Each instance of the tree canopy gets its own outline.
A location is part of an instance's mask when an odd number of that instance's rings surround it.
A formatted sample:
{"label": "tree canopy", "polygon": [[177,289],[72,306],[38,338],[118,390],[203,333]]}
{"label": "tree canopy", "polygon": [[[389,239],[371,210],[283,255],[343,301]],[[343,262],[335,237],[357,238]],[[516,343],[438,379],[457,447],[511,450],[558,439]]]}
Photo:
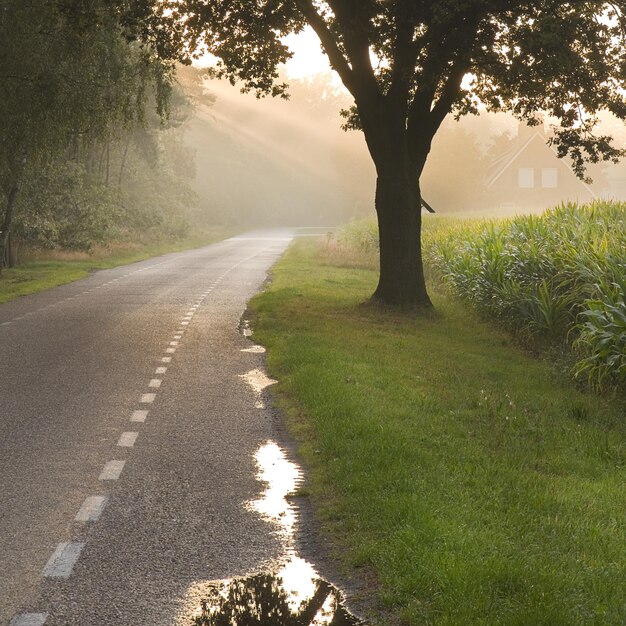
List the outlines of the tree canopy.
{"label": "tree canopy", "polygon": [[392,304],[430,304],[423,280],[420,245],[419,182],[434,136],[447,115],[476,114],[481,106],[490,111],[508,111],[534,125],[540,111],[558,120],[550,137],[560,156],[571,158],[576,172],[583,177],[586,161],[617,160],[624,152],[613,146],[610,137],[594,133],[597,111],[607,110],[622,120],[626,117],[626,15],[626,2],[589,2],[482,0],[445,0],[424,3],[411,0],[232,0],[216,2],[201,0],[178,0],[169,4],[165,13],[160,2],[157,22],[144,22],[144,32],[159,49],[185,57],[198,46],[204,46],[219,59],[215,73],[260,94],[284,95],[287,86],[278,81],[278,65],[291,56],[282,38],[289,33],[301,31],[307,24],[316,32],[332,66],[354,98],[355,107],[346,113],[346,126],[363,130],[378,176],[376,203],[381,241],[381,278],[374,298]]}
{"label": "tree canopy", "polygon": [[431,128],[450,112],[460,115],[478,112],[479,104],[491,111],[509,111],[533,124],[538,112],[544,112],[560,121],[554,139],[562,154],[570,154],[579,172],[584,171],[584,161],[620,156],[606,136],[594,137],[595,111],[608,110],[619,118],[626,117],[626,104],[623,93],[626,50],[624,39],[626,23],[624,2],[529,2],[461,0],[418,2],[411,0],[272,0],[209,2],[202,0],[182,0],[171,5],[168,49],[184,53],[204,44],[220,61],[215,74],[239,82],[261,94],[284,94],[287,86],[277,82],[277,66],[291,55],[281,38],[291,32],[299,32],[307,23],[316,31],[332,65],[358,103],[348,123],[359,126],[359,100],[384,99],[393,104],[408,126],[421,125],[428,118]]}
{"label": "tree canopy", "polygon": [[[145,162],[156,168],[160,146],[156,132],[173,123],[165,123],[172,104],[180,105],[180,97],[173,93],[171,63],[160,60],[150,46],[133,41],[132,31],[124,25],[128,20],[100,0],[72,3],[61,0],[38,3],[5,0],[0,11],[0,197],[4,205],[0,220],[0,270],[10,231],[29,244],[87,249],[120,226],[118,222],[152,224],[156,215],[135,215],[146,203],[133,197],[132,207],[124,208],[124,197],[131,193],[129,167],[137,168],[136,155],[142,155]],[[148,201],[155,201],[154,194],[147,194]],[[142,177],[149,176],[143,167]]]}
{"label": "tree canopy", "polygon": [[[188,61],[203,46],[219,59],[213,73],[260,95],[286,95],[287,85],[280,81],[278,68],[291,54],[283,39],[287,34],[300,32],[307,24],[315,31],[331,65],[355,100],[353,109],[346,112],[346,127],[362,129],[377,172],[376,208],[381,240],[381,276],[374,298],[389,304],[429,305],[421,262],[420,178],[435,135],[446,116],[477,113],[482,106],[490,111],[508,111],[532,125],[541,111],[557,120],[550,137],[560,156],[570,158],[579,176],[584,176],[586,161],[617,160],[624,152],[613,145],[610,137],[594,133],[598,111],[608,110],[620,119],[626,118],[626,2],[577,1],[443,0],[432,2],[402,0],[111,0],[104,11],[121,24],[128,38],[138,37],[163,59]],[[80,28],[102,19],[104,5],[98,0],[57,0],[60,6]]]}

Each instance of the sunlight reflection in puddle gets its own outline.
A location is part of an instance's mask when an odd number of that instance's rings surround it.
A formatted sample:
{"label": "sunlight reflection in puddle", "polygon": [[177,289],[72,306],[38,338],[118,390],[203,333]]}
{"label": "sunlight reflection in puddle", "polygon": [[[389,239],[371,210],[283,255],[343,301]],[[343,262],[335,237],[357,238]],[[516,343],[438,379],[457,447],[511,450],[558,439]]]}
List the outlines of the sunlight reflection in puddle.
{"label": "sunlight reflection in puddle", "polygon": [[269,378],[262,370],[257,368],[250,371],[245,374],[238,376],[241,378],[251,387],[254,392],[256,397],[255,408],[264,408],[264,403],[262,397],[262,393],[265,388],[278,382],[278,381]]}
{"label": "sunlight reflection in puddle", "polygon": [[249,503],[249,507],[259,513],[269,521],[276,525],[284,540],[288,551],[293,551],[293,535],[296,518],[295,510],[289,503],[287,499],[289,495],[293,494],[302,480],[302,474],[300,468],[288,460],[280,447],[275,443],[270,441],[261,447],[255,455],[258,469],[257,478],[266,485],[262,497]]}
{"label": "sunlight reflection in puddle", "polygon": [[187,595],[187,605],[195,599],[197,608],[193,617],[195,626],[356,626],[364,623],[352,615],[342,606],[342,593],[319,576],[312,565],[296,554],[294,533],[297,517],[295,509],[288,501],[288,497],[295,492],[302,480],[302,473],[299,467],[287,459],[285,453],[275,442],[269,441],[258,450],[255,456],[258,469],[257,478],[266,486],[260,498],[247,503],[247,508],[256,512],[273,525],[284,543],[284,558],[271,570],[244,577],[215,581],[206,581],[192,586]]}
{"label": "sunlight reflection in puddle", "polygon": [[342,606],[339,592],[327,582],[319,578],[313,579],[311,594],[303,595],[288,591],[282,576],[269,573],[261,573],[245,578],[240,578],[216,583],[202,602],[202,612],[195,620],[195,626],[356,626],[361,623]]}

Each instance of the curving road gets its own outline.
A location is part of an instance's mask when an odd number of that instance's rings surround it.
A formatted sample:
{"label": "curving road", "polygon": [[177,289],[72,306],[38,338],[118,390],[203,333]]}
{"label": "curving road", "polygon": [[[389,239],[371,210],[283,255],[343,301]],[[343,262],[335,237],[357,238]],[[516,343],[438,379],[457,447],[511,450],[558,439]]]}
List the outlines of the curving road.
{"label": "curving road", "polygon": [[266,523],[241,505],[259,495],[253,454],[273,434],[272,411],[260,406],[257,396],[240,376],[263,365],[263,355],[245,350],[253,344],[239,332],[238,325],[248,299],[259,289],[271,265],[287,247],[293,233],[284,229],[251,233],[201,249],[166,256],[96,273],[81,281],[0,305],[0,625],[22,626],[163,625],[182,623],[193,607],[185,598],[198,582],[245,573],[281,553],[280,544]]}

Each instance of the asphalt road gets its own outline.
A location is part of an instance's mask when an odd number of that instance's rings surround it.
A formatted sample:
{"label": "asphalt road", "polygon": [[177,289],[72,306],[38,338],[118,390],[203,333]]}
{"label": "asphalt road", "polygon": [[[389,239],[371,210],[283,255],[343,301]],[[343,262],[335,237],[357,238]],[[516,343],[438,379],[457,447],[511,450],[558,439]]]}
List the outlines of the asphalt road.
{"label": "asphalt road", "polygon": [[238,237],[198,250],[164,256],[120,268],[98,272],[81,281],[0,305],[0,624],[16,626],[167,625],[184,622],[194,608],[187,593],[201,581],[243,574],[280,555],[281,543],[265,522],[242,504],[260,495],[253,455],[274,433],[271,410],[259,407],[258,398],[241,375],[263,366],[263,354],[243,351],[253,345],[237,328],[247,302],[262,284],[271,265],[285,249],[293,233],[286,231],[263,231]]}

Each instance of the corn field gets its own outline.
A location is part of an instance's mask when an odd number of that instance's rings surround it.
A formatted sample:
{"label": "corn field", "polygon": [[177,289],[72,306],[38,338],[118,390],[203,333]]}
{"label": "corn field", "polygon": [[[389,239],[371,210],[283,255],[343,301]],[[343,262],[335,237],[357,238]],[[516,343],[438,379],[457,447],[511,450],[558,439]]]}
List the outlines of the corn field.
{"label": "corn field", "polygon": [[[574,374],[598,388],[621,386],[626,382],[626,203],[600,201],[587,205],[565,204],[539,215],[527,215],[505,220],[465,220],[434,216],[425,217],[423,240],[425,266],[431,278],[445,285],[448,290],[534,343],[564,344],[570,347],[576,359]],[[343,236],[354,244],[364,239],[371,250],[371,223],[369,227],[352,225]]]}

